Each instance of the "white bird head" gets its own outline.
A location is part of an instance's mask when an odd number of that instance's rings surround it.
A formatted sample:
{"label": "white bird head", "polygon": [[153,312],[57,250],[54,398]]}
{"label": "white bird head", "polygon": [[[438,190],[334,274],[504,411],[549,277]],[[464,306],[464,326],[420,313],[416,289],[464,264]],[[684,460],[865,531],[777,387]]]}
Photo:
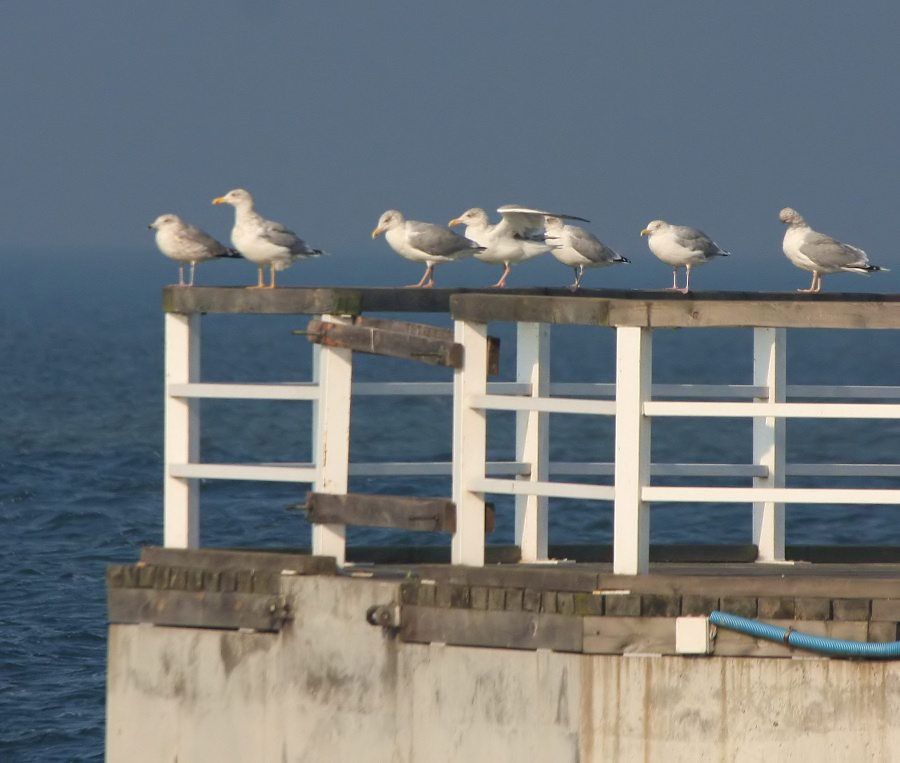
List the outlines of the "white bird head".
{"label": "white bird head", "polygon": [[403,214],[396,210],[387,210],[380,217],[377,225],[370,235],[373,239],[377,237],[382,233],[393,228],[400,226],[405,222],[405,218]]}
{"label": "white bird head", "polygon": [[214,205],[227,204],[237,207],[252,208],[253,204],[253,199],[251,193],[241,188],[237,188],[232,190],[220,197],[215,198],[212,202]]}
{"label": "white bird head", "polygon": [[779,220],[783,223],[789,225],[801,225],[805,223],[804,219],[797,211],[790,207],[786,207],[781,210],[779,214]]}
{"label": "white bird head", "polygon": [[149,229],[161,230],[163,228],[181,223],[180,219],[176,214],[167,213],[159,216],[151,223],[148,226]]}
{"label": "white bird head", "polygon": [[448,224],[449,226],[462,225],[478,227],[489,225],[489,219],[485,210],[481,208],[470,208],[458,217],[451,220]]}
{"label": "white bird head", "polygon": [[641,230],[640,235],[643,236],[650,236],[664,229],[668,224],[661,220],[654,220],[647,224],[645,228]]}

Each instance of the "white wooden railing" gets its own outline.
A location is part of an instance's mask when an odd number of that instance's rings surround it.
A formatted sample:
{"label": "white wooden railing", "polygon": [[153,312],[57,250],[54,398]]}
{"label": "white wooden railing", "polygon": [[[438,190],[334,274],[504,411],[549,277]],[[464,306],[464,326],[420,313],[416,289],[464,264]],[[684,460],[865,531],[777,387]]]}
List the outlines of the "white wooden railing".
{"label": "white wooden railing", "polygon": [[[785,476],[900,477],[899,464],[785,464],[785,425],[788,418],[899,419],[899,402],[822,402],[829,399],[900,400],[900,387],[786,385],[786,326],[900,327],[895,301],[880,307],[874,320],[861,320],[859,304],[852,303],[844,323],[836,322],[833,311],[816,321],[813,301],[769,305],[765,326],[753,326],[753,380],[747,385],[652,384],[652,342],[655,326],[752,326],[741,310],[691,309],[691,303],[661,300],[662,322],[646,305],[638,311],[624,298],[620,318],[613,314],[613,302],[604,323],[593,309],[554,322],[612,324],[616,331],[616,383],[552,383],[549,377],[551,329],[548,322],[518,319],[516,309],[502,309],[499,319],[517,323],[516,379],[512,382],[487,382],[487,324],[482,318],[499,295],[454,296],[455,340],[463,345],[465,362],[449,383],[353,383],[351,350],[315,344],[313,380],[308,383],[256,384],[209,384],[199,379],[200,313],[210,311],[209,305],[166,313],[165,488],[165,546],[199,546],[199,479],[247,479],[307,483],[317,492],[345,493],[350,475],[451,475],[458,524],[451,543],[454,564],[484,565],[485,494],[515,496],[515,540],[525,561],[542,561],[548,558],[548,500],[555,497],[612,502],[614,511],[614,571],[623,574],[644,574],[649,568],[649,506],[656,502],[695,503],[724,502],[753,504],[753,538],[761,563],[785,560],[785,503],[900,504],[900,489],[786,488]],[[313,407],[313,463],[247,464],[199,463],[199,399],[204,398],[311,400]],[[368,464],[350,461],[350,395],[453,394],[453,462],[393,462]],[[650,463],[652,420],[671,416],[752,418],[752,464]],[[614,462],[550,463],[548,446],[550,413],[607,416],[615,418]],[[487,462],[487,411],[516,412],[515,454],[512,461]],[[313,525],[313,552],[344,560],[344,526]],[[658,486],[651,481],[657,475],[752,479],[752,486]],[[534,297],[520,312],[529,318],[542,315],[542,301],[589,300],[582,297]],[[558,477],[596,475],[597,483],[565,482]],[[323,321],[346,322],[347,318],[323,314]],[[788,402],[792,398],[816,399],[820,402]]]}

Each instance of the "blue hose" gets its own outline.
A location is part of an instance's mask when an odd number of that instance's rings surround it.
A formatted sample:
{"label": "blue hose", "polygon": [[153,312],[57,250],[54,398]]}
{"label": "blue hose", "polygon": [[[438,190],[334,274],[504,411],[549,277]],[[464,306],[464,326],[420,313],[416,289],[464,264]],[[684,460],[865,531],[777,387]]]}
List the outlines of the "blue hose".
{"label": "blue hose", "polygon": [[816,636],[718,611],[712,611],[709,616],[709,622],[714,625],[755,637],[782,643],[788,646],[838,657],[895,658],[900,657],[900,642],[891,642],[881,643],[853,641]]}

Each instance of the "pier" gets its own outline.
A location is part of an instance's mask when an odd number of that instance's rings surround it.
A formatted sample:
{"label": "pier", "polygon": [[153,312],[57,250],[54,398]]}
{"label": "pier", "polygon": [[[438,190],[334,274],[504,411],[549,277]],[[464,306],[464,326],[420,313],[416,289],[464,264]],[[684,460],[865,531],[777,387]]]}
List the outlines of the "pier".
{"label": "pier", "polygon": [[[900,328],[900,298],[886,295],[621,292],[550,290],[279,289],[167,288],[162,295],[166,326],[164,535],[162,547],[143,549],[137,563],[109,567],[110,632],[107,748],[108,760],[704,760],[896,759],[900,753],[900,668],[893,662],[843,660],[711,625],[710,613],[721,611],[830,639],[866,643],[895,643],[900,615],[900,558],[890,549],[796,548],[786,542],[785,507],[794,504],[897,505],[900,489],[883,485],[900,474],[900,463],[788,463],[785,427],[789,418],[900,419],[900,386],[788,385],[787,345],[791,328],[894,330]],[[204,548],[200,536],[201,480],[291,481],[308,491],[295,510],[312,525],[312,547],[304,552]],[[214,313],[308,316],[301,341],[315,354],[309,382],[224,383],[201,379],[202,322]],[[204,463],[199,456],[202,399],[308,400],[313,406],[310,462]],[[444,395],[453,405],[451,460],[362,463],[350,452],[351,400],[366,395]],[[752,377],[742,384],[658,384],[653,381],[653,337],[662,330],[719,327],[752,331]],[[650,457],[655,418],[728,418],[752,420],[748,463],[657,463]],[[650,508],[656,503],[746,503],[751,513],[746,542],[724,548],[658,546],[650,543]],[[554,326],[578,324],[616,333],[613,381],[557,382],[549,363]],[[604,417],[614,422],[614,460],[556,463],[550,458],[550,416],[571,414]],[[612,504],[612,547],[555,543],[548,530],[554,497]],[[361,352],[446,367],[446,382],[356,382],[353,358]],[[353,525],[446,532],[450,549],[352,549],[346,545],[346,528]],[[351,475],[450,476],[451,490],[445,497],[348,493]],[[488,460],[489,411],[515,413],[515,449],[506,460]],[[485,545],[498,495],[515,500],[515,536],[507,546]],[[499,354],[490,329],[500,323],[515,324],[515,379],[495,381]],[[788,487],[787,476],[836,478],[833,487]],[[658,484],[671,476],[694,478],[691,486]],[[452,329],[423,322],[430,315],[452,320]]]}

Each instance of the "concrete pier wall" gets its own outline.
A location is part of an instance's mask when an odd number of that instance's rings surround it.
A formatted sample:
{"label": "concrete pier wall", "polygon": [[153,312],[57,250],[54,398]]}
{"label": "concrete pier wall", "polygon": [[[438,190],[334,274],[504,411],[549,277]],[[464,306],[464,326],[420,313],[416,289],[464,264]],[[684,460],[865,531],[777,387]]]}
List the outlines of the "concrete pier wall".
{"label": "concrete pier wall", "polygon": [[368,607],[399,600],[399,583],[325,576],[283,578],[294,619],[278,633],[114,624],[109,631],[107,738],[108,762],[213,761],[388,761],[392,763],[541,761],[593,763],[645,761],[900,761],[900,664],[889,662],[854,662],[837,660],[585,655],[554,652],[407,644],[365,621]]}

